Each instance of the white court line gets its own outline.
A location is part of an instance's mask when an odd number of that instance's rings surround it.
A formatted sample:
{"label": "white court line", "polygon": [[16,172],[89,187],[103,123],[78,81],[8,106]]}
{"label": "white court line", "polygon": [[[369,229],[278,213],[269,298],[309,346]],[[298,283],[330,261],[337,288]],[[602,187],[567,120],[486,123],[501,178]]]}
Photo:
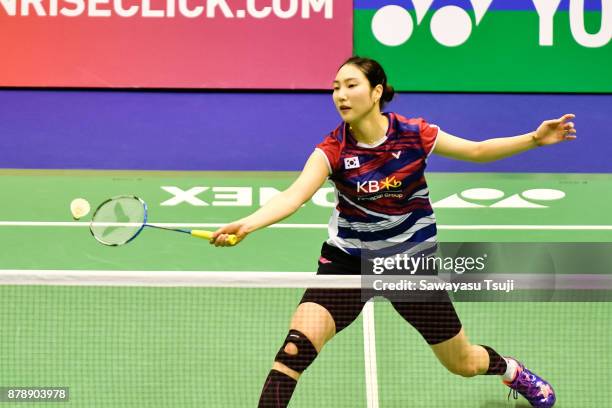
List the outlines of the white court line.
{"label": "white court line", "polygon": [[[61,270],[39,269],[0,269],[0,285],[96,286],[181,287],[223,287],[246,288],[357,288],[369,287],[373,283],[372,278],[359,275],[316,275],[316,272],[292,272],[280,271],[276,272],[246,271],[150,271],[118,270]],[[495,274],[496,279],[501,282],[511,280],[515,281],[515,290],[541,289],[574,290],[612,290],[612,274],[560,274],[551,276],[547,274]],[[472,278],[476,281],[487,279],[489,275],[474,274]],[[422,277],[406,277],[401,279],[421,279]],[[446,282],[451,278],[445,276]]]}
{"label": "white court line", "polygon": [[[0,227],[4,226],[9,227],[13,226],[20,227],[89,227],[90,222],[80,222],[76,221],[70,222],[53,222],[31,221],[0,221]],[[217,228],[227,224],[228,223],[150,223],[153,225],[171,228],[187,228],[191,227],[198,228]],[[318,229],[327,228],[328,224],[275,224],[267,228],[289,228]]]}
{"label": "white court line", "polygon": [[437,228],[447,230],[612,230],[612,225],[488,225],[438,225]]}
{"label": "white court line", "polygon": [[374,300],[370,299],[365,305],[363,311],[363,325],[364,347],[365,376],[366,388],[367,408],[379,408],[379,397],[378,392],[377,369],[376,348],[375,333],[374,304]]}
{"label": "white court line", "polygon": [[316,272],[272,272],[250,271],[144,271],[122,270],[84,270],[0,269],[0,285],[40,285],[81,286],[116,286],[167,287],[226,287],[249,288],[304,288],[308,287],[329,288],[361,288],[361,275],[355,275],[338,276],[332,275],[316,275]]}
{"label": "white court line", "polygon": [[[437,224],[438,230],[600,230],[605,231],[612,230],[612,225],[514,225],[492,224],[470,225],[459,225]],[[88,227],[90,222],[53,222],[31,221],[0,221],[0,227]],[[227,223],[152,223],[154,225],[171,228],[217,228]],[[272,225],[267,228],[294,229],[327,229],[328,224],[297,224],[281,223]]]}

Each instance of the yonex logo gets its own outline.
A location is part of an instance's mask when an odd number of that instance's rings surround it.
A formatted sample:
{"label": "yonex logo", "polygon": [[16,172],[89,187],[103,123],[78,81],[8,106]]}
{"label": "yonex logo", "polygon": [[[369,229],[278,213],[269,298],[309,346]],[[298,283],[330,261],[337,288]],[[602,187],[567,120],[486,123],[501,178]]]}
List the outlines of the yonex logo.
{"label": "yonex logo", "polygon": [[[551,203],[563,199],[566,195],[564,191],[553,189],[530,189],[517,194],[507,195],[504,191],[488,188],[471,188],[448,196],[433,203],[433,208],[548,208]],[[256,205],[262,206],[281,191],[273,187],[261,187],[257,189],[250,187],[219,187],[197,186],[184,190],[176,186],[162,186],[161,188],[172,196],[159,204],[163,207],[172,207],[183,204],[199,207],[211,206],[215,207],[226,206],[249,207]],[[393,177],[388,177],[380,181],[371,181],[358,184],[358,191],[365,193],[371,193],[390,190],[401,187],[402,183]],[[318,190],[311,199],[312,204],[318,207],[332,208],[336,206],[334,190],[332,187],[323,187]]]}
{"label": "yonex logo", "polygon": [[[386,46],[398,46],[404,44],[412,35],[414,28],[414,23],[409,11],[398,5],[387,5],[377,11],[372,20],[372,31],[377,40]],[[454,47],[462,44],[470,37],[472,29],[472,21],[467,11],[457,6],[449,5],[438,9],[432,16],[430,29],[435,40],[439,43],[448,47]],[[432,6],[433,0],[413,0],[417,26],[421,24],[426,14]],[[492,0],[479,1],[472,0],[475,16],[476,26],[481,21],[491,4]]]}
{"label": "yonex logo", "polygon": [[492,208],[548,208],[548,203],[562,199],[566,196],[563,191],[554,189],[531,189],[505,197],[506,194],[500,190],[488,188],[473,188],[462,191],[458,194],[453,194],[432,204],[433,208],[483,208],[487,207]]}
{"label": "yonex logo", "polygon": [[391,177],[387,177],[383,180],[378,181],[372,180],[365,182],[357,182],[357,191],[365,193],[375,193],[384,190],[388,190],[395,189],[401,187],[402,183],[393,176]]}
{"label": "yonex logo", "polygon": [[[431,17],[430,28],[432,36],[438,43],[447,47],[456,47],[466,42],[472,34],[473,25],[478,26],[491,6],[493,0],[469,0],[473,8],[473,24],[471,15],[463,8],[453,5],[444,6],[436,10]],[[371,28],[375,38],[384,45],[392,47],[402,45],[410,39],[415,27],[413,19],[409,11],[399,5],[389,5],[378,9],[372,20]],[[601,1],[601,25],[598,33],[589,33],[585,27],[585,0],[570,0],[569,4],[570,30],[576,42],[584,47],[595,48],[602,47],[608,44],[612,38],[612,1]],[[561,0],[533,0],[534,7],[539,19],[539,46],[554,46],[553,34],[554,30],[555,16],[560,6]],[[433,4],[434,0],[412,0],[416,22],[416,27],[420,25]]]}
{"label": "yonex logo", "polygon": [[345,169],[353,169],[358,168],[360,167],[359,158],[357,157],[348,157],[350,158],[345,158],[344,161]]}
{"label": "yonex logo", "polygon": [[[261,207],[281,191],[273,187],[262,187],[256,188],[241,186],[218,186],[214,187],[204,186],[196,186],[185,190],[176,186],[161,186],[161,189],[172,196],[159,204],[163,207],[172,207],[185,204],[197,207],[250,207],[257,203]],[[336,206],[334,190],[332,187],[323,187],[316,192],[311,199],[312,204],[321,207],[332,208]]]}

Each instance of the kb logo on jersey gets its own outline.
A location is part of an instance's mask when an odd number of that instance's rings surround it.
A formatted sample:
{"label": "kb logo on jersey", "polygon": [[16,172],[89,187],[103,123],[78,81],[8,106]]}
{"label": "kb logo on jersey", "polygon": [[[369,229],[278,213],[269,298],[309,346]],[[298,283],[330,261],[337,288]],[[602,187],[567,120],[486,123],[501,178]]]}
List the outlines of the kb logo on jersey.
{"label": "kb logo on jersey", "polygon": [[350,158],[345,158],[344,161],[345,169],[349,170],[350,169],[360,168],[359,158],[357,157],[348,157]]}
{"label": "kb logo on jersey", "polygon": [[393,176],[391,177],[387,177],[383,180],[378,181],[372,180],[362,183],[357,181],[357,191],[364,193],[375,193],[381,191],[395,189],[401,187],[402,183]]}

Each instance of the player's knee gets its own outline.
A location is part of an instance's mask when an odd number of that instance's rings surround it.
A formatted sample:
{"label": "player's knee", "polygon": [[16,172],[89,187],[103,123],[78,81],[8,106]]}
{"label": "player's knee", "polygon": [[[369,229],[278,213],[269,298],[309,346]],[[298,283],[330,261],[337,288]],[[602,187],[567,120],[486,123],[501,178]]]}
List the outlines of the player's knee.
{"label": "player's knee", "polygon": [[447,369],[452,373],[464,377],[473,377],[479,374],[479,368],[475,361],[469,358],[461,358],[447,365]]}
{"label": "player's knee", "polygon": [[275,361],[282,364],[287,367],[296,372],[301,373],[314,361],[318,353],[316,349],[312,343],[304,334],[297,330],[290,330],[288,335],[276,356]]}
{"label": "player's knee", "polygon": [[297,355],[298,351],[297,346],[293,343],[289,342],[291,343],[287,343],[284,348],[285,353],[286,353],[293,356],[293,355]]}
{"label": "player's knee", "polygon": [[453,367],[453,369],[449,369],[452,373],[466,378],[473,377],[477,375],[478,375],[478,368],[474,365],[466,364],[468,365],[465,365]]}

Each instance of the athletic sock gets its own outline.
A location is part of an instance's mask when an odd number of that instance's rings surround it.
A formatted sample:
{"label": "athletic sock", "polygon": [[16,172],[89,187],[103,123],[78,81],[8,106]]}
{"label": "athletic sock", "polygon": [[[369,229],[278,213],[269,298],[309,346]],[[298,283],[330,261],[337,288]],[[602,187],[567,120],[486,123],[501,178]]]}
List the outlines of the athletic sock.
{"label": "athletic sock", "polygon": [[273,369],[269,374],[264,385],[260,398],[258,408],[286,408],[296,387],[297,381],[283,373]]}
{"label": "athletic sock", "polygon": [[510,359],[505,359],[505,360],[507,364],[507,368],[504,374],[503,375],[503,379],[504,381],[509,383],[513,381],[514,381],[517,372],[518,366],[517,362],[513,359],[509,358]]}
{"label": "athletic sock", "polygon": [[500,355],[496,351],[489,347],[484,345],[480,345],[488,352],[489,356],[489,366],[487,371],[484,375],[504,375],[507,370],[507,364],[505,359]]}

